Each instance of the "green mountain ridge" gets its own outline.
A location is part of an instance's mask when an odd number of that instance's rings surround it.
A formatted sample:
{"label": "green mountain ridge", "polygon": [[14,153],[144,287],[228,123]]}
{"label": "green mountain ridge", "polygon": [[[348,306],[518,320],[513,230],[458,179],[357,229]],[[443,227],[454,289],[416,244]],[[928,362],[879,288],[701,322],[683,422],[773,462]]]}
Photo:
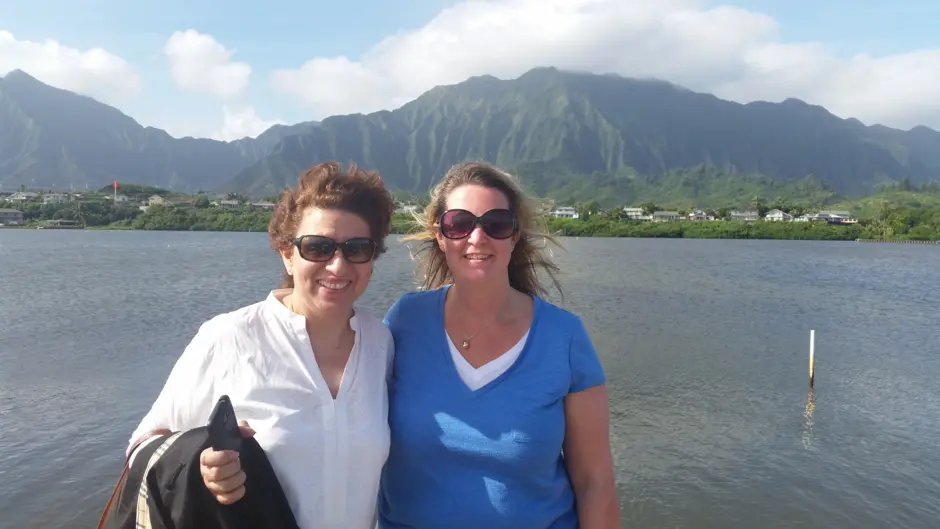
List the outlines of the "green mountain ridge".
{"label": "green mountain ridge", "polygon": [[18,70],[0,79],[0,184],[64,188],[71,185],[97,187],[118,180],[188,191],[200,189],[265,196],[295,183],[298,174],[318,161],[335,159],[379,170],[392,189],[423,195],[453,164],[468,160],[488,160],[515,172],[533,193],[563,201],[698,203],[706,207],[731,200],[746,201],[756,196],[814,200],[871,193],[882,185],[903,180],[915,185],[940,180],[940,132],[922,126],[905,131],[834,116],[824,108],[799,101],[735,103],[663,81],[563,71],[548,67],[532,69],[516,79],[502,80],[484,74],[449,86],[437,86],[396,110],[329,117],[321,121],[275,126],[257,137],[228,142],[191,138],[175,139],[159,129],[144,127],[119,111],[89,98],[47,86]]}
{"label": "green mountain ridge", "polygon": [[285,137],[305,131],[316,123],[303,123],[290,126],[274,126],[257,137],[228,142],[190,137],[178,139],[157,128],[144,127],[118,110],[90,98],[46,85],[19,69],[0,78],[0,184],[27,185],[33,187],[67,188],[71,186],[96,188],[113,180],[132,181],[140,184],[189,191],[215,188],[229,180],[233,174],[268,154]]}
{"label": "green mountain ridge", "polygon": [[595,186],[587,175],[605,174],[610,193],[629,196],[628,174],[654,184],[665,175],[706,164],[733,176],[758,175],[787,183],[813,176],[839,193],[853,195],[873,192],[882,184],[906,179],[915,184],[940,179],[940,133],[923,127],[902,131],[881,126],[867,127],[857,120],[838,118],[821,107],[790,98],[781,103],[758,102],[741,105],[660,81],[566,72],[552,68],[537,68],[513,80],[503,81],[490,76],[475,77],[456,85],[436,87],[396,110],[327,118],[314,130],[288,139],[261,161],[237,174],[225,189],[265,194],[291,184],[297,173],[312,164],[327,159],[354,160],[379,170],[393,187],[416,192],[426,191],[452,164],[469,159],[485,159],[525,175],[533,164],[557,175],[550,187],[535,185],[551,196],[561,180],[587,191]]}
{"label": "green mountain ridge", "polygon": [[48,86],[19,71],[13,71],[0,81],[0,182],[5,183],[64,188],[71,185],[97,187],[113,179],[129,180],[148,185],[185,188],[196,182],[201,186],[218,185],[250,161],[234,145],[212,140],[191,138],[175,139],[162,130],[142,126],[116,109],[102,104],[90,98]]}

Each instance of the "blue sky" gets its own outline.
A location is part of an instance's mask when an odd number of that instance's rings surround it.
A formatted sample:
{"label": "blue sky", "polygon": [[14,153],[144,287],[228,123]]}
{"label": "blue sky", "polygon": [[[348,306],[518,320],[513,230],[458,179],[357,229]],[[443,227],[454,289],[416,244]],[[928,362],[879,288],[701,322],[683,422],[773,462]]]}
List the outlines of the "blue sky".
{"label": "blue sky", "polygon": [[[935,46],[939,44],[937,30],[940,19],[940,3],[932,0],[741,0],[733,3],[742,7],[766,13],[774,17],[781,26],[781,36],[787,41],[822,41],[830,43],[844,56],[865,52],[879,55]],[[707,2],[713,5],[721,2]]]}
{"label": "blue sky", "polygon": [[0,2],[0,29],[12,32],[18,39],[38,41],[54,39],[67,46],[82,49],[101,47],[126,59],[145,76],[142,97],[121,109],[148,125],[162,114],[199,115],[207,113],[208,97],[176,93],[161,50],[169,35],[175,31],[191,28],[211,35],[227,46],[236,50],[236,59],[251,64],[254,78],[248,94],[260,111],[288,122],[298,122],[321,117],[270,92],[264,80],[275,68],[293,68],[316,55],[357,57],[384,37],[403,29],[420,27],[453,1],[443,0],[410,0],[403,2],[364,0],[353,2],[287,0],[207,0],[199,1],[167,0],[143,2],[108,0],[32,0],[28,2]]}
{"label": "blue sky", "polygon": [[159,50],[173,31],[190,28],[212,35],[221,42],[230,43],[239,50],[239,57],[262,69],[278,66],[293,66],[316,54],[357,56],[383,37],[401,29],[419,27],[452,2],[441,0],[412,0],[401,4],[376,0],[363,0],[355,2],[280,0],[249,1],[241,0],[205,0],[201,1],[163,0],[159,2],[129,2],[113,0],[33,0],[19,5],[12,2],[0,4],[0,25],[26,39],[37,40],[53,38],[74,47],[83,48],[97,46],[116,51],[136,63],[161,62]]}
{"label": "blue sky", "polygon": [[[252,68],[251,81],[241,98],[227,104],[248,106],[265,119],[292,122],[321,118],[332,109],[357,108],[358,100],[343,101],[343,105],[313,104],[272,88],[271,75],[277,69],[295,69],[311,58],[345,56],[354,62],[388,35],[419,30],[455,1],[440,0],[411,0],[407,2],[266,0],[260,1],[229,0],[134,2],[110,0],[36,0],[0,3],[0,31],[10,31],[17,40],[42,41],[49,39],[79,50],[99,47],[126,60],[140,77],[139,93],[115,105],[144,124],[206,136],[221,125],[221,103],[210,95],[178,90],[161,49],[173,32],[192,28],[211,37],[234,52],[233,60],[247,62]],[[833,59],[846,60],[863,53],[875,56],[898,54],[940,46],[936,32],[940,18],[940,1],[900,0],[889,2],[834,0],[823,2],[804,0],[738,0],[730,2],[698,1],[699,10],[726,4],[771,16],[779,26],[773,39],[784,43],[823,42]],[[674,72],[654,64],[648,68],[611,62],[609,69],[628,75],[639,73],[668,77],[697,89],[713,91],[724,97],[739,99],[776,97],[790,89],[795,97],[817,97],[838,106],[839,94],[823,94],[797,83],[774,82],[775,90],[732,78],[719,82],[691,76],[677,66]],[[417,78],[445,82],[461,77],[460,71],[475,73],[488,67],[483,55],[474,69],[435,74],[432,70],[452,68],[449,64],[399,64],[400,74],[408,80],[387,79],[361,98],[363,112],[408,99],[431,86],[402,84]],[[519,57],[519,65],[507,65],[505,57],[492,57],[494,73],[514,72],[552,60],[550,56]],[[897,115],[897,126],[906,126],[921,113],[918,108],[871,110],[871,119],[886,121]],[[321,75],[303,78],[305,83],[329,83],[338,91],[350,78],[345,74],[332,77]],[[720,53],[744,55],[755,46],[741,43],[738,48],[721,47]],[[493,53],[464,35],[463,48]],[[594,58],[585,59],[588,69],[605,69],[607,64]],[[863,101],[842,111],[865,116]],[[940,122],[940,110],[927,101],[924,116],[936,111]],[[0,58],[0,66],[16,63],[16,58]],[[394,85],[397,91],[383,100],[380,96]],[[890,79],[871,80],[872,85],[890,83]],[[687,6],[697,2],[674,0]],[[565,64],[578,64],[570,56]],[[940,66],[926,61],[922,67]],[[422,69],[411,75],[407,69]]]}

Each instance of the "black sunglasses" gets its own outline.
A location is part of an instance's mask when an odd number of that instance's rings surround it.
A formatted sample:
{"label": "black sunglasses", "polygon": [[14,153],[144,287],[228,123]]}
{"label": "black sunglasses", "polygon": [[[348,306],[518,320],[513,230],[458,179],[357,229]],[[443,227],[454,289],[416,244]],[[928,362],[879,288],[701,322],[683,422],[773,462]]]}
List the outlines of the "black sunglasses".
{"label": "black sunglasses", "polygon": [[301,257],[307,261],[318,262],[325,262],[330,260],[336,252],[337,248],[341,249],[343,257],[349,262],[358,264],[370,262],[374,257],[377,249],[377,244],[372,239],[364,237],[352,238],[342,243],[336,241],[328,237],[316,235],[303,235],[292,240],[293,244],[298,250]]}
{"label": "black sunglasses", "polygon": [[487,235],[494,239],[507,239],[514,235],[517,227],[514,213],[507,209],[492,209],[478,217],[469,211],[461,209],[451,209],[446,211],[440,216],[439,225],[442,236],[451,239],[461,239],[469,236],[475,228],[479,224]]}

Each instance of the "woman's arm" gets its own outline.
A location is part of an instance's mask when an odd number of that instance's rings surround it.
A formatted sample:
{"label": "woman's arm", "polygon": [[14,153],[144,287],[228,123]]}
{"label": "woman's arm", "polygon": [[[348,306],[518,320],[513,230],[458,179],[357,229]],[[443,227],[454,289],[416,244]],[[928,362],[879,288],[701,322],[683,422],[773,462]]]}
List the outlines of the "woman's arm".
{"label": "woman's arm", "polygon": [[575,495],[580,527],[584,529],[615,529],[620,527],[620,510],[618,494],[616,489],[609,437],[609,408],[606,387],[602,383],[566,396],[564,403],[566,422],[566,433],[563,448],[566,465]]}
{"label": "woman's arm", "polygon": [[571,371],[571,383],[564,404],[566,423],[566,432],[563,448],[566,465],[575,495],[581,529],[612,529],[620,527],[620,515],[619,500],[615,485],[609,434],[609,406],[606,388],[606,375],[592,342],[579,317],[575,322],[569,346],[569,359]]}
{"label": "woman's arm", "polygon": [[213,397],[215,393],[216,377],[213,367],[217,339],[218,327],[212,320],[201,326],[196,335],[187,346],[173,367],[162,389],[149,410],[130,436],[126,452],[128,456],[140,442],[155,433],[164,434],[168,431],[181,431],[204,425],[214,404]]}

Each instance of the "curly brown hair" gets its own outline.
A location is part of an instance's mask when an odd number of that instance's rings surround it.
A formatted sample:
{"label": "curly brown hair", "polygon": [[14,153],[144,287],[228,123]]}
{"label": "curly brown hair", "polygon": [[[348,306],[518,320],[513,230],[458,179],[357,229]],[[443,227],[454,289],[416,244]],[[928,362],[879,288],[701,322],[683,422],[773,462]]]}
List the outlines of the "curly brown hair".
{"label": "curly brown hair", "polygon": [[[376,242],[376,259],[387,250],[385,242],[391,227],[391,219],[395,209],[395,203],[377,171],[360,169],[354,162],[344,170],[338,161],[326,161],[313,166],[300,175],[297,187],[284,189],[280,194],[268,226],[268,230],[271,247],[280,253],[290,251],[303,213],[309,208],[335,209],[358,215],[369,225],[371,238]],[[285,272],[280,288],[293,288],[293,278]]]}
{"label": "curly brown hair", "polygon": [[446,209],[447,198],[458,187],[468,184],[474,184],[500,191],[507,197],[511,211],[515,214],[519,228],[518,240],[512,252],[508,269],[510,287],[531,296],[545,296],[547,290],[540,281],[538,274],[540,269],[546,274],[560,294],[564,294],[557,276],[559,269],[552,261],[546,248],[538,243],[545,241],[550,242],[561,249],[559,242],[550,235],[544,227],[544,218],[537,213],[534,203],[524,192],[513,176],[493,165],[482,162],[468,162],[453,166],[432,191],[425,211],[414,214],[419,231],[405,237],[404,241],[417,241],[421,243],[414,257],[423,273],[421,288],[431,290],[454,282],[444,254],[437,242],[436,236],[439,217]]}

